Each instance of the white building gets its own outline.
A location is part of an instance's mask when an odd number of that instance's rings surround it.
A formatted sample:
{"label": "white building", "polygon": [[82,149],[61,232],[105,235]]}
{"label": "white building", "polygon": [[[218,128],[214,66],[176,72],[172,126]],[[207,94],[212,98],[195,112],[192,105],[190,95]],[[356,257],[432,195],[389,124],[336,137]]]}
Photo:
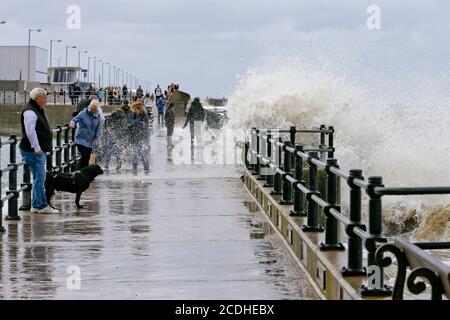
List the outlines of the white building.
{"label": "white building", "polygon": [[[0,46],[0,80],[28,80],[28,46]],[[47,50],[36,46],[30,46],[30,82],[36,82],[47,83],[47,70],[48,66],[47,62],[48,52]]]}

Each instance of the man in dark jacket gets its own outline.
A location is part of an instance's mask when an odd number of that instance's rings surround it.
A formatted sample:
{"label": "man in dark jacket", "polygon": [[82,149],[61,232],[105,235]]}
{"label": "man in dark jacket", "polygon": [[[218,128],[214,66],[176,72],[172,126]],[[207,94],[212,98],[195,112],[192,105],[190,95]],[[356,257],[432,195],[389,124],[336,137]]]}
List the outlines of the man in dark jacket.
{"label": "man in dark jacket", "polygon": [[205,111],[198,97],[196,97],[191,104],[187,116],[186,121],[182,129],[186,128],[186,127],[189,122],[190,126],[191,140],[191,144],[194,144],[194,136],[199,141],[201,137],[201,126],[205,118]]}
{"label": "man in dark jacket", "polygon": [[32,200],[32,206],[31,211],[35,213],[52,214],[59,213],[59,211],[49,206],[46,199],[45,193],[46,165],[45,166],[47,153],[52,151],[52,131],[45,115],[44,108],[47,103],[47,95],[44,89],[40,88],[35,88],[30,93],[30,99],[28,103],[23,109],[21,115],[21,122],[22,138],[19,147],[22,157],[31,172],[33,177]]}
{"label": "man in dark jacket", "polygon": [[165,124],[167,128],[167,147],[173,147],[172,138],[173,133],[174,129],[175,121],[174,104],[170,103],[167,109],[164,117],[165,119]]}

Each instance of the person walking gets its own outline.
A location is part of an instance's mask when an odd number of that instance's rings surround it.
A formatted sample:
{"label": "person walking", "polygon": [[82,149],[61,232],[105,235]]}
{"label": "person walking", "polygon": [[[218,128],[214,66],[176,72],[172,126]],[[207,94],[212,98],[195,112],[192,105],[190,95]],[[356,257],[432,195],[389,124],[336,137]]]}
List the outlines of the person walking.
{"label": "person walking", "polygon": [[130,118],[130,123],[129,127],[130,133],[130,142],[132,147],[133,153],[132,165],[133,169],[133,175],[137,175],[139,160],[142,160],[144,167],[144,171],[147,176],[149,173],[149,164],[150,142],[150,133],[149,120],[146,109],[142,102],[138,101],[132,105],[132,109],[133,113]]}
{"label": "person walking", "polygon": [[163,93],[162,89],[161,89],[159,84],[158,84],[154,91],[154,93],[156,101],[159,101],[157,100],[163,98]]}
{"label": "person walking", "polygon": [[142,89],[141,85],[139,85],[137,91],[136,89],[136,94],[138,98],[142,99],[144,95],[143,89]]}
{"label": "person walking", "polygon": [[202,124],[205,118],[205,111],[198,97],[196,97],[191,104],[187,115],[185,125],[184,123],[183,130],[189,123],[190,127],[191,141],[191,145],[195,144],[194,143],[194,137],[199,142],[201,138],[201,130]]}
{"label": "person walking", "polygon": [[98,110],[100,103],[98,100],[94,100],[90,103],[89,107],[80,112],[79,114],[70,121],[70,127],[73,128],[77,127],[75,139],[75,143],[80,154],[81,158],[79,165],[79,170],[89,165],[89,162],[92,151],[93,146],[97,143],[100,133],[101,119]]}
{"label": "person walking", "polygon": [[164,116],[164,112],[165,102],[163,98],[161,97],[160,99],[159,97],[156,103],[157,108],[158,112],[158,126],[164,125],[164,121],[165,117]]}
{"label": "person walking", "polygon": [[164,117],[165,119],[165,124],[167,128],[167,146],[168,148],[173,147],[172,137],[174,129],[175,121],[174,104],[170,103],[167,109]]}
{"label": "person walking", "polygon": [[25,163],[29,168],[33,176],[32,199],[32,205],[31,212],[35,213],[50,214],[56,214],[61,212],[51,207],[50,207],[46,200],[45,191],[46,167],[46,162],[47,152],[52,152],[52,131],[45,115],[44,109],[47,103],[47,96],[44,89],[40,88],[35,88],[30,93],[30,100],[23,109],[21,115],[21,124],[22,138],[19,147],[20,152]]}
{"label": "person walking", "polygon": [[113,155],[115,155],[116,161],[116,170],[120,171],[122,165],[121,154],[121,147],[120,143],[122,139],[123,133],[122,127],[124,122],[122,118],[124,114],[122,110],[119,110],[112,113],[109,117],[105,119],[104,126],[103,135],[103,139],[105,147],[104,153],[105,165],[105,169],[109,172],[109,167],[110,161]]}
{"label": "person walking", "polygon": [[123,97],[122,97],[123,99],[121,100],[126,101],[124,100],[128,99],[128,88],[126,84],[124,84],[122,88],[122,93]]}
{"label": "person walking", "polygon": [[105,98],[105,90],[102,88],[100,88],[98,92],[98,97],[99,101],[103,103],[103,102]]}

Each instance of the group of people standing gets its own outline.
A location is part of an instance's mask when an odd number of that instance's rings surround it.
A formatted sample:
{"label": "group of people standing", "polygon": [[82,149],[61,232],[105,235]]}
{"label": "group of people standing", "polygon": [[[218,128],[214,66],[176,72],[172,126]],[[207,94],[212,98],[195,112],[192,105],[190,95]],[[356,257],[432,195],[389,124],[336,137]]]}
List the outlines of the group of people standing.
{"label": "group of people standing", "polygon": [[[153,126],[153,117],[151,104],[147,101],[149,97],[140,94],[133,98],[131,106],[129,100],[125,100],[122,107],[105,118],[102,111],[99,97],[91,92],[90,96],[79,103],[69,126],[76,129],[75,143],[81,157],[78,170],[88,166],[93,152],[96,153],[101,135],[104,139],[104,148],[105,166],[108,170],[111,157],[115,154],[118,171],[121,167],[123,151],[131,147],[132,155],[132,168],[133,174],[137,174],[139,162],[143,163],[145,175],[150,173],[150,137]],[[47,103],[47,92],[43,89],[37,88],[30,91],[30,100],[23,109],[21,115],[22,138],[19,147],[22,156],[33,176],[33,184],[32,211],[43,213],[58,213],[59,211],[48,205],[45,195],[45,170],[46,152],[52,152],[52,131],[45,115],[44,108]],[[167,100],[169,92],[162,92],[159,84],[154,93],[158,115],[158,124],[167,126],[167,142],[168,148],[173,147],[172,136],[174,132],[175,122],[174,104]],[[201,124],[205,118],[205,112],[198,97],[192,101],[183,129],[189,124],[191,133],[191,143],[194,144],[194,137],[200,133]]]}
{"label": "group of people standing", "polygon": [[124,104],[120,109],[113,112],[105,121],[105,126],[103,131],[104,135],[104,147],[105,169],[109,170],[109,165],[113,154],[116,159],[116,170],[120,170],[122,165],[123,152],[131,148],[132,154],[132,170],[134,175],[137,175],[139,162],[143,163],[145,175],[148,175],[150,171],[150,137],[153,125],[153,118],[151,108],[147,108],[141,99],[137,98],[131,105],[127,99]]}

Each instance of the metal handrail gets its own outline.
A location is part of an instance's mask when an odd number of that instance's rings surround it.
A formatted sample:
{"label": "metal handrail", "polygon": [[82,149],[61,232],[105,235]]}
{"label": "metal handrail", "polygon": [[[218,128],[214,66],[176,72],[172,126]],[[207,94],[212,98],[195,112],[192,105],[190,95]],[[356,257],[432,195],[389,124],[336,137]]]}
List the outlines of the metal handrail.
{"label": "metal handrail", "polygon": [[[14,135],[10,135],[6,140],[0,140],[0,148],[9,144],[9,164],[5,167],[0,169],[0,197],[1,195],[1,180],[4,173],[8,173],[8,189],[5,196],[0,198],[0,231],[6,230],[2,224],[3,206],[8,201],[8,214],[4,220],[22,220],[18,214],[19,210],[27,210],[31,209],[31,194],[32,188],[30,170],[24,161],[17,162],[16,158],[17,150],[17,146],[20,139]],[[75,129],[71,129],[67,123],[63,126],[58,126],[52,129],[52,134],[56,132],[56,144],[52,151],[47,153],[47,171],[65,172],[67,173],[76,171],[79,158],[75,143]],[[19,167],[23,167],[23,174],[22,183],[18,186],[17,176]],[[21,194],[22,196],[22,206],[18,208],[18,201]],[[69,138],[71,135],[71,141]]]}
{"label": "metal handrail", "polygon": [[[367,266],[376,264],[376,251],[388,241],[382,234],[382,209],[381,198],[385,195],[450,194],[450,187],[403,187],[389,188],[384,186],[381,177],[370,177],[365,181],[361,170],[350,170],[348,173],[341,169],[334,158],[334,128],[322,125],[320,130],[309,130],[292,127],[288,130],[273,130],[252,128],[248,151],[251,156],[247,168],[254,171],[259,180],[266,180],[266,186],[273,187],[272,195],[281,195],[280,204],[294,206],[290,216],[304,216],[308,218],[307,224],[303,228],[303,232],[326,232],[325,237],[326,241],[320,245],[320,250],[344,250],[343,245],[338,242],[338,223],[345,225],[349,243],[347,267],[341,271],[344,276],[366,275],[367,269],[363,267],[362,246],[364,245],[367,251]],[[337,178],[346,182],[350,189],[350,211],[348,215],[341,211],[337,197]],[[320,148],[306,148],[295,141],[295,133],[305,133],[320,134]],[[383,284],[383,271],[381,267],[380,282],[376,288],[363,287],[361,295],[390,295],[392,290]],[[369,221],[368,225],[361,222],[361,190],[365,191],[369,199]],[[317,189],[318,182],[317,177],[318,168],[326,172],[327,186],[327,199],[322,198]],[[324,211],[327,225],[325,229],[320,225],[318,218],[318,210],[319,206]],[[448,244],[442,245],[436,244],[431,246],[422,244],[423,248],[449,248]],[[262,166],[269,170],[273,174],[262,175]],[[303,179],[303,171],[305,167],[309,170],[307,179]],[[278,134],[290,132],[289,140]],[[326,161],[319,159],[319,153],[323,155],[328,154]],[[305,200],[307,207],[306,212],[304,206]],[[328,143],[325,139],[328,134]],[[290,171],[295,167],[294,173]],[[308,186],[304,181],[308,180]],[[421,244],[416,245],[419,249]]]}

